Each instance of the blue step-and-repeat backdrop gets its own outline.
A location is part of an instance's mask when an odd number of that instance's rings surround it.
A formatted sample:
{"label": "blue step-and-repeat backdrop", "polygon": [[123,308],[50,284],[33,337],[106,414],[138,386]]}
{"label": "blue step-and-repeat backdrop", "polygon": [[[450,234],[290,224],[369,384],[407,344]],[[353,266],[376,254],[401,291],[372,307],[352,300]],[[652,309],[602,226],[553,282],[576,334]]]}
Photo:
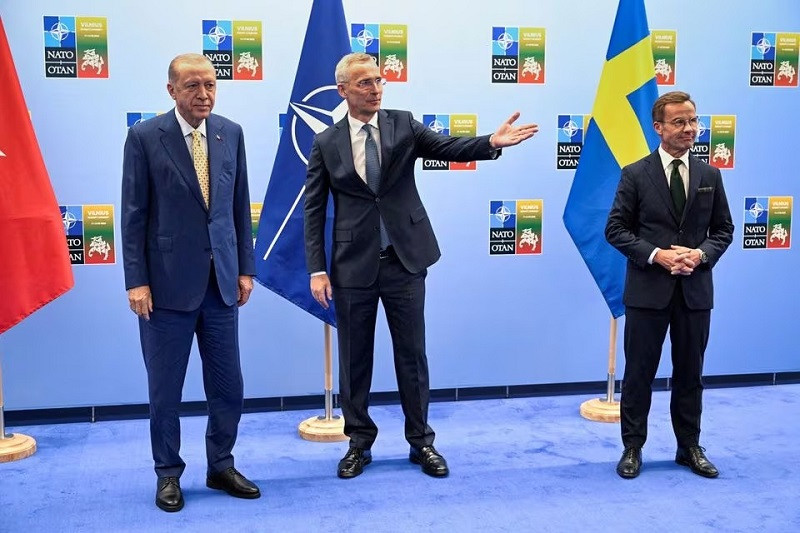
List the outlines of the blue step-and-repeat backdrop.
{"label": "blue step-and-repeat backdrop", "polygon": [[[498,0],[490,2],[343,0],[353,49],[375,53],[388,80],[383,107],[407,109],[431,128],[457,135],[489,134],[515,109],[542,128],[534,140],[508,150],[498,161],[462,164],[419,161],[417,181],[444,255],[429,272],[426,316],[432,388],[601,381],[606,375],[610,312],[563,225],[562,216],[591,112],[617,6],[616,0]],[[269,181],[311,7],[311,0],[198,2],[64,0],[0,1],[0,11],[30,112],[62,213],[76,280],[75,288],[0,337],[7,410],[146,403],[147,391],[136,320],[128,307],[124,286],[119,229],[119,204],[123,146],[128,126],[172,109],[165,86],[168,61],[181,52],[206,52],[216,65],[220,80],[215,111],[240,123],[244,129],[255,221]],[[800,188],[798,165],[800,9],[796,0],[728,1],[646,0],[659,91],[686,90],[696,102],[701,125],[694,153],[722,171],[736,229],[733,243],[715,270],[716,299],[705,369],[710,376],[800,370],[797,309],[800,263],[792,232],[793,202]],[[241,313],[241,351],[247,397],[298,396],[323,392],[323,326],[319,321],[259,285]],[[377,333],[374,391],[396,390],[389,335],[381,315]],[[204,399],[198,358],[193,357],[183,399]],[[659,375],[670,373],[668,345]]]}

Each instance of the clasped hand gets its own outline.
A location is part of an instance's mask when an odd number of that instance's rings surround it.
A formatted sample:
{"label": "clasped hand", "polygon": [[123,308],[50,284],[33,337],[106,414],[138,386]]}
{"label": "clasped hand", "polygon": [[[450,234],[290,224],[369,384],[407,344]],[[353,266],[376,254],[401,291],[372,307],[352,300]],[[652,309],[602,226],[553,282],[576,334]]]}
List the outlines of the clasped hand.
{"label": "clasped hand", "polygon": [[687,276],[692,274],[695,268],[700,262],[700,255],[698,250],[676,245],[672,245],[669,250],[665,249],[660,249],[654,257],[654,261],[670,272],[671,275],[678,275]]}

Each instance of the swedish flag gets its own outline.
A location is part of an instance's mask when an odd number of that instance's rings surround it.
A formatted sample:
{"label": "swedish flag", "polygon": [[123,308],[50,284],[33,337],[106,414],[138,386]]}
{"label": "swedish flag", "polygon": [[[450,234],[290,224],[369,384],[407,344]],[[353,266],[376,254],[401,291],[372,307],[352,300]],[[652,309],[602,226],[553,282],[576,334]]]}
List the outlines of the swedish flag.
{"label": "swedish flag", "polygon": [[612,314],[616,318],[626,313],[622,301],[625,273],[625,258],[605,240],[604,232],[607,218],[623,167],[644,157],[657,147],[659,140],[652,127],[651,110],[657,96],[657,90],[650,37],[643,0],[620,0],[610,41],[580,159],[563,215],[565,226],[602,293]]}

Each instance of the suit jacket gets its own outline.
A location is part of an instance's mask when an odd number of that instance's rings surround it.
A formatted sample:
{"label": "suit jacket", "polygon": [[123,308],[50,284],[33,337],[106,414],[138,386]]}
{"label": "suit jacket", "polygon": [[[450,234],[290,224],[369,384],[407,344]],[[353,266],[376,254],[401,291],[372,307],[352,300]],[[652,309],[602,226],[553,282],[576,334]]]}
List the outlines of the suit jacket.
{"label": "suit jacket", "polygon": [[[605,230],[606,240],[627,257],[627,272],[623,300],[626,306],[663,310],[669,303],[679,278],[686,304],[691,309],[711,309],[713,305],[712,269],[732,241],[733,225],[719,170],[693,157],[689,157],[689,183],[687,199],[682,218],[677,215],[659,154],[657,150],[641,160],[624,167]],[[660,265],[646,263],[654,248],[669,249],[672,244],[701,249],[708,255],[708,263],[697,266],[690,276],[673,276]]]}
{"label": "suit jacket", "polygon": [[[452,161],[472,161],[496,157],[498,152],[491,149],[487,136],[475,137],[451,137],[433,132],[414,119],[410,111],[380,110],[378,116],[381,147],[381,180],[378,192],[374,193],[355,171],[347,117],[317,135],[309,159],[306,183],[304,216],[306,261],[309,272],[329,271],[333,285],[344,287],[365,287],[374,282],[378,275],[380,243],[379,222],[381,217],[396,253],[405,268],[412,273],[420,272],[438,260],[440,252],[431,224],[417,190],[414,172],[415,160],[420,157]],[[324,232],[329,191],[334,203],[333,251],[331,268],[327,268],[324,249]]]}
{"label": "suit jacket", "polygon": [[206,120],[210,186],[210,209],[205,205],[189,150],[173,110],[131,127],[125,144],[122,185],[122,240],[126,288],[150,285],[154,306],[173,310],[188,311],[198,308],[207,292],[212,252],[216,277],[223,300],[228,306],[237,303],[238,276],[255,274],[244,140],[241,126],[214,113]]}

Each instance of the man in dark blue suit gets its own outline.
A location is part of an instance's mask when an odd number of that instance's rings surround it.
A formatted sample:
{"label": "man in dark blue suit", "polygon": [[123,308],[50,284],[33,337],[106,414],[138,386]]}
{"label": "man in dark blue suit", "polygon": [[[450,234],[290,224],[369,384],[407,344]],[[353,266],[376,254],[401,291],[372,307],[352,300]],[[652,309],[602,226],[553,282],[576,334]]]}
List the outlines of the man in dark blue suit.
{"label": "man in dark blue suit", "polygon": [[215,101],[216,77],[212,63],[202,55],[187,54],[176,57],[169,65],[167,90],[176,103],[174,110],[131,127],[125,144],[122,186],[122,234],[125,280],[131,310],[139,316],[140,338],[148,377],[151,441],[157,476],[156,506],[166,511],[179,511],[184,505],[179,479],[186,465],[179,455],[180,437],[179,407],[193,337],[196,333],[209,415],[206,437],[207,486],[241,498],[259,498],[260,490],[235,469],[232,452],[242,411],[243,387],[238,344],[238,307],[246,303],[252,290],[254,269],[249,196],[243,135],[240,125],[211,112]]}
{"label": "man in dark blue suit", "polygon": [[[335,74],[339,94],[347,101],[348,116],[316,136],[309,160],[305,196],[305,242],[311,289],[316,300],[325,307],[334,299],[337,317],[341,401],[350,447],[338,466],[338,477],[355,478],[371,460],[371,448],[378,430],[367,409],[373,369],[374,334],[378,301],[382,301],[393,342],[395,370],[405,421],[405,436],[411,447],[409,459],[429,475],[440,478],[450,473],[446,461],[433,447],[434,433],[428,423],[429,383],[425,341],[424,306],[426,269],[440,258],[440,250],[415,183],[414,166],[418,157],[454,161],[495,159],[503,147],[515,145],[534,135],[537,125],[513,126],[517,112],[492,135],[473,138],[448,137],[431,131],[405,111],[380,110],[384,81],[373,58],[365,53],[347,54],[337,65]],[[329,192],[334,200],[333,256],[328,277],[324,245],[326,212]]]}
{"label": "man in dark blue suit", "polygon": [[699,443],[703,384],[701,379],[705,349],[708,341],[713,295],[712,270],[731,242],[734,228],[719,170],[689,155],[695,140],[698,126],[695,104],[687,93],[675,91],[663,94],[655,103],[652,112],[655,130],[661,139],[659,148],[643,159],[624,168],[606,227],[606,239],[628,258],[624,299],[626,314],[624,339],[625,363],[621,399],[621,429],[624,451],[616,469],[622,478],[635,478],[641,470],[641,449],[647,437],[647,419],[651,403],[652,383],[656,374],[667,329],[670,333],[673,372],[670,411],[677,444],[676,462],[705,477],[718,477],[718,470],[708,459]]}

